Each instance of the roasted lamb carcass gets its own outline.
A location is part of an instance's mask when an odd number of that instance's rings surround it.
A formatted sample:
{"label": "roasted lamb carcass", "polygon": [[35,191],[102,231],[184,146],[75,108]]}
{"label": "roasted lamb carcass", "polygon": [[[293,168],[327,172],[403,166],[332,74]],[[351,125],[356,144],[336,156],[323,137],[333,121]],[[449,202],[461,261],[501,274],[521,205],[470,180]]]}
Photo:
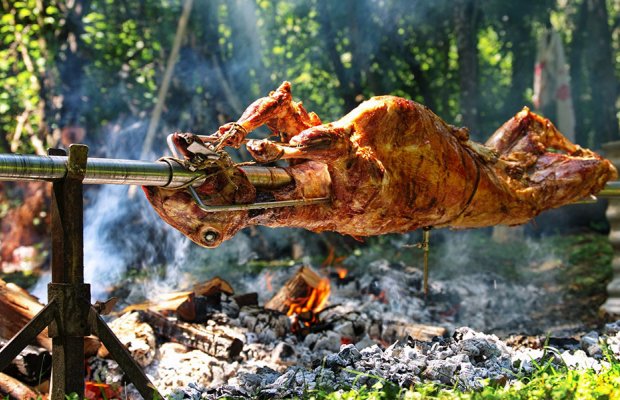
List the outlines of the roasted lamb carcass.
{"label": "roasted lamb carcass", "polygon": [[[366,236],[409,231],[428,226],[437,227],[470,228],[500,224],[515,225],[524,223],[545,210],[571,203],[601,190],[607,181],[616,177],[618,173],[610,162],[591,151],[570,143],[548,120],[524,109],[498,129],[484,145],[470,141],[467,129],[454,127],[446,123],[427,108],[415,102],[392,96],[375,97],[365,102],[338,121],[322,124],[317,116],[292,100],[290,83],[285,82],[276,91],[250,105],[238,121],[224,125],[214,134],[202,139],[218,149],[245,144],[251,155],[261,164],[283,158],[291,161],[287,169],[294,183],[276,190],[258,190],[252,186],[242,172],[233,166],[216,171],[197,191],[207,204],[229,204],[330,196],[330,203],[270,209],[223,212],[206,212],[200,209],[186,191],[144,187],[147,197],[162,218],[201,246],[214,247],[248,225],[263,225],[271,227],[302,227],[316,232],[332,231],[355,236]],[[246,139],[246,134],[264,124],[280,137],[280,141]],[[192,145],[198,138],[191,135],[178,135],[174,138],[183,148],[186,157],[192,157]]]}

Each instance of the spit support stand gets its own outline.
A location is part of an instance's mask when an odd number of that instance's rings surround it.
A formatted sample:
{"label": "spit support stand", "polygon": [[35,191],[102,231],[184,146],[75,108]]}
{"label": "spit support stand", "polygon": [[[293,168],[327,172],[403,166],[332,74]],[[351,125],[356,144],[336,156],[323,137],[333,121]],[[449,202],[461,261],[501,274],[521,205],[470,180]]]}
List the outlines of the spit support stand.
{"label": "spit support stand", "polygon": [[[4,370],[17,355],[40,333],[48,326],[48,334],[52,339],[52,374],[50,396],[51,400],[64,400],[69,393],[76,393],[83,398],[85,385],[84,350],[84,337],[93,333],[100,339],[144,399],[149,400],[163,398],[158,392],[124,346],[99,315],[100,306],[96,307],[90,304],[90,285],[84,282],[83,243],[83,181],[86,171],[88,146],[73,144],[69,148],[66,176],[62,179],[54,181],[51,207],[52,253],[51,259],[52,281],[48,286],[48,304],[0,350],[0,371]],[[49,155],[66,155],[64,150],[50,149]]]}
{"label": "spit support stand", "polygon": [[[260,202],[245,204],[215,205],[206,205],[200,197],[193,186],[188,186],[187,189],[197,206],[202,210],[206,212],[222,212],[247,210],[264,209],[285,207],[298,206],[329,203],[330,197],[324,197],[301,199],[282,200],[266,202]],[[174,158],[180,159],[178,148],[172,139],[175,134],[170,134],[167,138],[167,144]],[[196,135],[199,138],[206,138],[206,136]],[[213,155],[217,157],[217,153],[214,150]]]}

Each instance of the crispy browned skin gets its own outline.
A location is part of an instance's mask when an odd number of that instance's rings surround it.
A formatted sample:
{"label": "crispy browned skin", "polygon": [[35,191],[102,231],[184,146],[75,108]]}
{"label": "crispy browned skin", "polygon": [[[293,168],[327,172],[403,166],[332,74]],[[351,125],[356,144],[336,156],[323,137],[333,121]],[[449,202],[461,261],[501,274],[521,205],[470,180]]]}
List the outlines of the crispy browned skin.
{"label": "crispy browned skin", "polygon": [[[601,190],[607,181],[618,176],[612,164],[591,151],[568,142],[548,120],[524,109],[503,125],[483,146],[469,141],[467,130],[448,125],[427,108],[415,102],[392,96],[373,97],[338,121],[321,125],[319,118],[292,100],[289,82],[285,82],[274,92],[249,106],[237,123],[244,128],[231,133],[232,124],[224,125],[210,140],[221,139],[224,145],[239,147],[249,132],[264,124],[281,137],[281,143],[265,140],[249,140],[246,147],[257,161],[266,162],[281,158],[295,160],[288,169],[296,182],[278,191],[256,192],[238,169],[230,173],[233,179],[220,179],[218,185],[205,184],[204,194],[222,193],[206,200],[212,204],[240,203],[258,200],[330,196],[331,204],[289,207],[256,211],[241,211],[222,213],[207,213],[199,209],[185,192],[145,187],[147,197],[164,220],[203,246],[215,247],[245,226],[258,224],[273,227],[301,227],[317,232],[328,230],[355,236],[366,236],[414,230],[424,226],[466,228],[490,226],[500,224],[514,225],[526,222],[544,210],[576,201]],[[205,233],[212,234],[206,242]]]}

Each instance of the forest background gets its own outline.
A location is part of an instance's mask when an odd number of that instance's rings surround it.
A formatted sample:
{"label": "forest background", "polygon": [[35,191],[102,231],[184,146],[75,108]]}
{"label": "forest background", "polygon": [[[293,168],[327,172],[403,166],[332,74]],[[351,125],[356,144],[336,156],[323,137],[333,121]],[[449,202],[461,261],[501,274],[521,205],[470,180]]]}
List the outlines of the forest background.
{"label": "forest background", "polygon": [[[294,97],[326,121],[335,120],[372,95],[395,94],[423,103],[448,122],[469,127],[475,140],[484,141],[496,128],[524,106],[532,106],[532,86],[537,43],[545,29],[553,26],[562,38],[569,64],[576,121],[577,143],[597,149],[602,142],[620,139],[618,124],[618,79],[620,63],[620,0],[527,0],[516,2],[501,0],[448,0],[426,1],[377,0],[277,0],[197,0],[191,5],[169,85],[159,102],[164,106],[157,124],[153,150],[157,155],[168,133],[177,130],[207,134],[215,131],[220,124],[237,119],[247,104],[277,87],[282,80],[292,81]],[[154,113],[184,4],[178,0],[112,1],[2,0],[0,64],[0,151],[39,152],[58,144],[64,127],[82,128],[86,142],[97,147],[105,146],[109,125],[143,120],[147,128]]]}
{"label": "forest background", "polygon": [[[177,130],[209,135],[226,122],[237,120],[247,105],[277,87],[284,80],[292,81],[294,98],[327,122],[338,118],[372,95],[394,94],[425,104],[448,123],[469,127],[473,139],[481,142],[524,106],[532,107],[533,85],[538,41],[545,32],[554,29],[562,41],[570,71],[576,127],[576,143],[598,150],[603,143],[620,139],[618,119],[620,62],[620,0],[337,0],[145,0],[141,1],[121,0],[0,0],[0,151],[45,154],[47,148],[80,141],[89,145],[92,156],[154,160],[165,155],[165,136]],[[103,262],[99,271],[117,270],[110,266],[175,264],[179,235],[166,229],[146,204],[129,200],[122,189],[102,187],[87,191],[86,234],[95,244],[87,242],[85,251]],[[227,267],[232,253],[238,266],[257,255],[268,260],[282,254],[295,254],[295,243],[301,241],[323,250],[343,244],[347,252],[359,245],[353,239],[286,231],[248,231],[216,251],[202,252],[194,258],[223,255],[220,264]],[[35,244],[48,238],[45,212],[17,223],[7,213],[25,198],[34,203],[46,195],[11,189],[7,186],[0,194],[2,260],[8,260],[18,246]],[[15,233],[18,224],[36,224],[31,235],[22,240]],[[541,111],[554,121],[553,107]],[[42,199],[30,208],[44,208]],[[604,219],[604,206],[597,214]],[[10,247],[6,238],[16,238]],[[207,264],[218,264],[211,257]],[[556,226],[556,222],[537,226]]]}

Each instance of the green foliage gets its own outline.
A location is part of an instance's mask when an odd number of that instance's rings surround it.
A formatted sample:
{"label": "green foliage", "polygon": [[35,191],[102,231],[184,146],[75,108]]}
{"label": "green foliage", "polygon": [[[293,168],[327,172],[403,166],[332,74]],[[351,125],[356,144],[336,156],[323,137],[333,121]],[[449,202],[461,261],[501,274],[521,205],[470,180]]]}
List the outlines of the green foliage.
{"label": "green foliage", "polygon": [[295,93],[296,97],[306,100],[309,109],[318,111],[320,116],[325,119],[335,118],[337,114],[342,113],[342,101],[331,94],[338,83],[333,75],[320,66],[324,64],[325,53],[321,54],[319,46],[309,45],[319,40],[319,22],[316,2],[312,1],[305,4],[297,4],[285,1],[258,1],[260,15],[258,25],[264,27],[265,34],[262,38],[262,45],[272,50],[264,54],[263,61],[266,68],[271,71],[269,78],[269,86],[275,86],[284,80],[290,80],[295,86]]}
{"label": "green foliage", "polygon": [[[276,87],[284,79],[294,83],[294,95],[326,122],[338,118],[362,100],[377,94],[396,94],[425,104],[450,123],[461,123],[459,62],[455,34],[455,10],[467,3],[443,0],[431,2],[394,0],[376,1],[275,0],[235,1],[216,0],[195,3],[167,97],[162,130],[191,130],[208,134],[223,122],[236,119],[247,104]],[[58,138],[57,129],[63,127],[63,98],[76,88],[66,81],[73,76],[60,73],[69,50],[78,58],[79,90],[83,105],[78,119],[94,141],[105,142],[103,125],[127,118],[147,119],[154,106],[174,37],[183,2],[179,0],[149,0],[138,2],[117,2],[105,0],[84,1],[85,9],[76,22],[76,10],[57,0],[2,1],[0,24],[0,146],[4,150],[39,151]],[[477,54],[478,64],[476,101],[480,124],[472,136],[481,141],[522,106],[529,104],[536,39],[550,18],[570,48],[580,5],[549,0],[516,3],[494,0],[476,8]],[[610,27],[618,29],[619,4],[609,1]],[[609,39],[618,58],[618,33],[614,31]],[[79,38],[72,38],[71,33],[79,32]]]}
{"label": "green foliage", "polygon": [[0,141],[0,150],[6,152],[10,150],[28,152],[33,150],[32,139],[45,140],[46,127],[41,117],[47,99],[43,95],[46,74],[53,74],[53,65],[46,42],[43,38],[58,26],[60,17],[54,1],[47,2],[47,6],[42,8],[37,0],[13,1],[7,10],[4,4],[2,8],[3,13],[0,19],[0,86],[0,131],[4,138],[9,137],[14,144],[11,149],[7,148],[7,140]]}
{"label": "green foliage", "polygon": [[88,56],[92,61],[85,66],[86,82],[86,96],[93,100],[93,112],[87,117],[89,126],[95,126],[116,119],[120,113],[130,112],[138,114],[153,107],[157,90],[157,75],[165,63],[162,52],[162,40],[167,44],[172,41],[174,20],[179,11],[179,7],[172,7],[168,1],[155,1],[124,3],[117,4],[109,1],[96,2],[92,4],[91,12],[84,17],[84,32],[82,39],[87,47]]}

